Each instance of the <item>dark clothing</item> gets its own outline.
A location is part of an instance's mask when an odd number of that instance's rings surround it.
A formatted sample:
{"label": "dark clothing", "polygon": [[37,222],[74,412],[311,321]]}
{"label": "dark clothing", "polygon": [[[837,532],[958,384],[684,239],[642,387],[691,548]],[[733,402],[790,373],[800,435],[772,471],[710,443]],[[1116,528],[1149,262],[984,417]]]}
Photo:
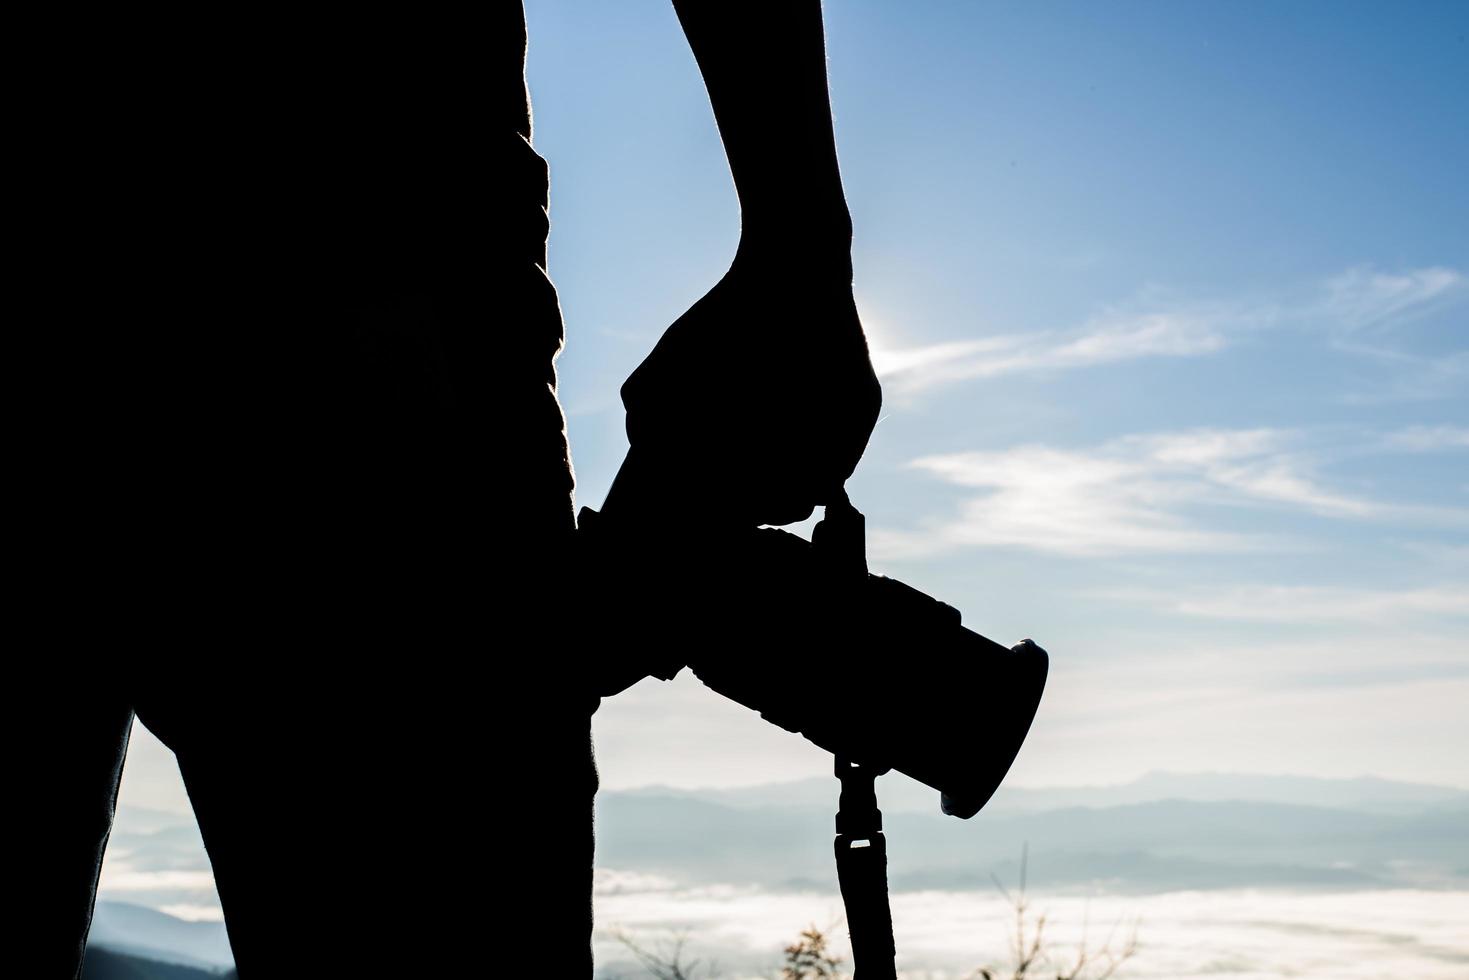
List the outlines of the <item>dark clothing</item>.
{"label": "dark clothing", "polygon": [[243,12],[127,29],[77,59],[75,145],[95,172],[65,213],[76,220],[58,301],[69,322],[108,316],[109,336],[83,370],[76,428],[91,490],[75,592],[104,626],[119,667],[83,697],[63,687],[38,735],[57,784],[40,795],[54,861],[46,892],[60,933],[42,933],[48,976],[67,976],[85,932],[132,711],[176,752],[208,848],[241,975],[590,976],[594,686],[582,682],[558,605],[572,531],[572,475],[552,362],[563,341],[559,305],[545,270],[547,170],[531,147],[520,4],[495,3],[488,14]]}

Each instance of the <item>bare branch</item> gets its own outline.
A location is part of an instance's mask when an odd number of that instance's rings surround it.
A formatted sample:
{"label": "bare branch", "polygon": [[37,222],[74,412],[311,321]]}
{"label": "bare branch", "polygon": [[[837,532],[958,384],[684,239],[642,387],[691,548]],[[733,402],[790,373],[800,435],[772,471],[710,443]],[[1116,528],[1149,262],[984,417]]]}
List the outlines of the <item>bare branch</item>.
{"label": "bare branch", "polygon": [[1055,965],[1060,955],[1050,943],[1046,934],[1048,915],[1043,912],[1031,924],[1029,900],[1026,893],[1028,881],[1028,845],[1022,852],[1020,872],[1021,888],[1015,895],[1008,892],[998,878],[991,875],[997,887],[1010,903],[1015,913],[1014,933],[1011,940],[1013,963],[1003,971],[981,966],[969,974],[967,980],[1029,980],[1041,969],[1054,970],[1055,980],[1110,980],[1124,964],[1138,952],[1138,922],[1134,922],[1125,945],[1114,950],[1114,940],[1122,919],[1114,921],[1104,943],[1098,948],[1092,948],[1090,937],[1090,904],[1086,906],[1083,917],[1083,934],[1072,958],[1068,957],[1069,966]]}
{"label": "bare branch", "polygon": [[[610,935],[631,952],[643,968],[657,980],[694,980],[700,968],[699,959],[684,961],[684,949],[688,940],[687,930],[675,931],[671,938],[661,943],[658,951],[652,951],[641,945],[620,928],[610,929]],[[717,975],[710,968],[704,975],[711,978]]]}

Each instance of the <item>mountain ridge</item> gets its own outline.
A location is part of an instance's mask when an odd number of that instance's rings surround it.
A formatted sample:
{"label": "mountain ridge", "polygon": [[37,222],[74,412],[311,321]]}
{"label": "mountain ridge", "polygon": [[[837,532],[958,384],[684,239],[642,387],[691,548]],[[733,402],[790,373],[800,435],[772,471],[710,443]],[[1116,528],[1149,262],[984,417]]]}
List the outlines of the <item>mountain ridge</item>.
{"label": "mountain ridge", "polygon": [[[1218,802],[1237,801],[1310,805],[1399,814],[1416,812],[1434,806],[1469,807],[1469,790],[1444,785],[1403,781],[1374,776],[1344,778],[1216,772],[1180,772],[1155,770],[1126,783],[1075,787],[1000,787],[985,810],[1028,812],[1072,806],[1099,807],[1175,799]],[[838,787],[835,779],[815,778],[728,788],[687,788],[653,784],[602,793],[695,798],[740,808],[834,804]],[[885,812],[938,812],[938,792],[895,772],[878,781],[879,802]]]}

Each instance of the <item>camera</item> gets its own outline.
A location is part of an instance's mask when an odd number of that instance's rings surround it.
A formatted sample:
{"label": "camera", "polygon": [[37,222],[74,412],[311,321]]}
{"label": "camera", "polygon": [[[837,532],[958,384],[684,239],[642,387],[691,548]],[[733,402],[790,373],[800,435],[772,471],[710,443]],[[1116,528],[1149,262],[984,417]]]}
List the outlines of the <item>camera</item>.
{"label": "camera", "polygon": [[578,533],[590,592],[600,598],[597,620],[627,639],[607,670],[603,693],[613,693],[650,674],[669,680],[686,665],[705,685],[849,762],[875,772],[897,770],[939,791],[942,812],[966,819],[978,812],[999,786],[1021,747],[1038,708],[1048,671],[1048,654],[1028,639],[1009,649],[963,626],[959,610],[897,580],[867,571],[864,519],[845,498],[830,504],[809,540],[777,528],[721,529],[704,535],[618,514],[611,494],[602,512],[582,508]]}

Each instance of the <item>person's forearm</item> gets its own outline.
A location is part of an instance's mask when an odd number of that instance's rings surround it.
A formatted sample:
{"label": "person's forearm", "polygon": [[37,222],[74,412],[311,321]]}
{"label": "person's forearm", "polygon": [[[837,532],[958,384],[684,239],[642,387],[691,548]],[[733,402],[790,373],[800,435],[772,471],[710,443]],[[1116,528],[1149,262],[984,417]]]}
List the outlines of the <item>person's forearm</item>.
{"label": "person's forearm", "polygon": [[741,252],[765,252],[798,246],[807,259],[849,261],[852,227],[839,176],[827,83],[823,27],[819,0],[782,0],[776,4],[754,0],[672,0],[704,78],[729,161],[742,211]]}

